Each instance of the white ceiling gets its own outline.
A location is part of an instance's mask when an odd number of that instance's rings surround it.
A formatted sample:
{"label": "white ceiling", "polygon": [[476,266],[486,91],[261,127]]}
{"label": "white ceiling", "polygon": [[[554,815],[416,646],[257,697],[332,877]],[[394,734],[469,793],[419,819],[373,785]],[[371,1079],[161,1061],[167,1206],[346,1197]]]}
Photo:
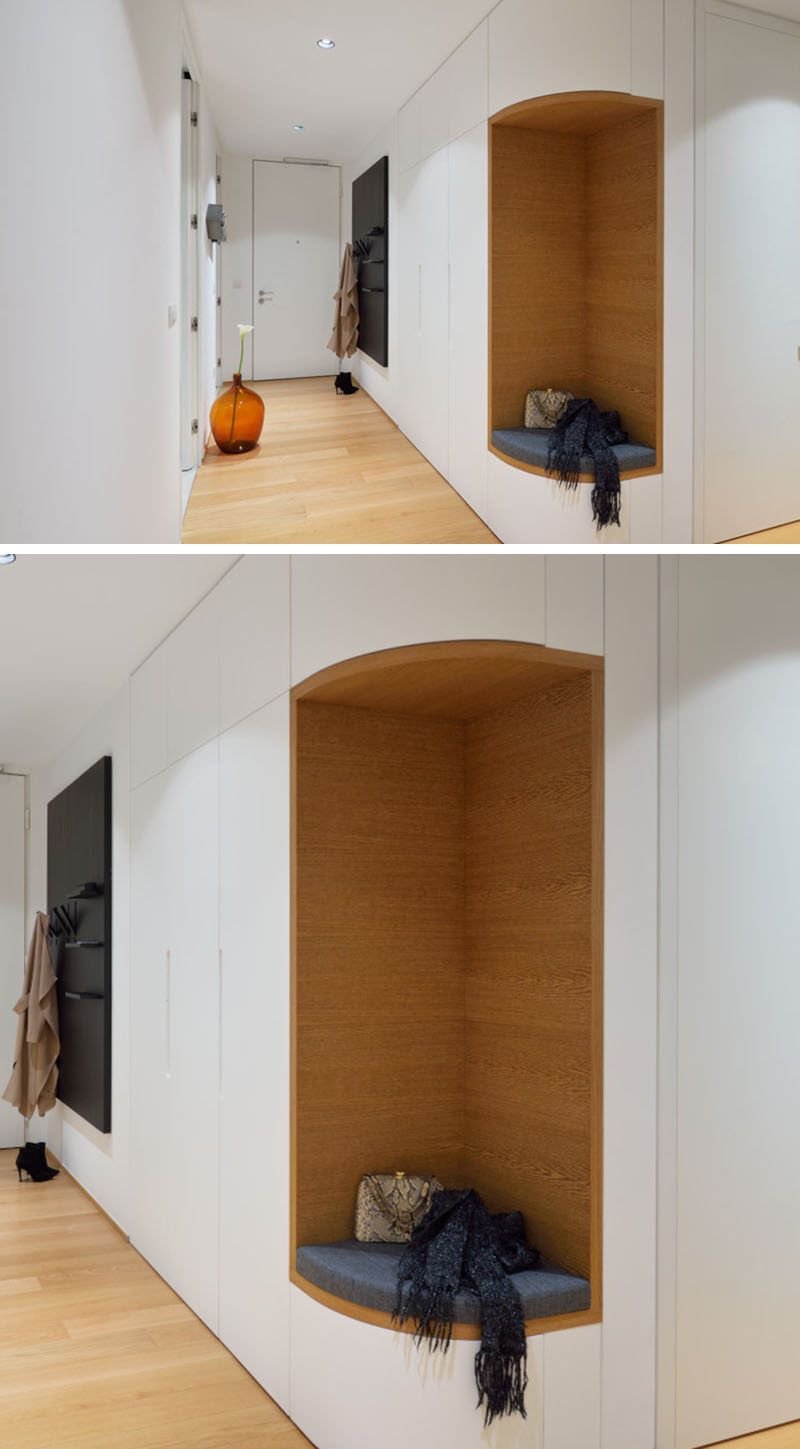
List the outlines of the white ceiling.
{"label": "white ceiling", "polygon": [[0,569],[0,763],[25,768],[45,763],[66,745],[137,666],[232,566],[236,555],[41,555],[20,553],[15,564]]}
{"label": "white ceiling", "polygon": [[[337,0],[183,0],[223,150],[268,158],[299,157],[345,162],[355,158],[393,114],[495,6],[495,0]],[[315,42],[324,36],[336,40],[336,49],[324,53]],[[305,133],[294,133],[293,123],[305,124]]]}

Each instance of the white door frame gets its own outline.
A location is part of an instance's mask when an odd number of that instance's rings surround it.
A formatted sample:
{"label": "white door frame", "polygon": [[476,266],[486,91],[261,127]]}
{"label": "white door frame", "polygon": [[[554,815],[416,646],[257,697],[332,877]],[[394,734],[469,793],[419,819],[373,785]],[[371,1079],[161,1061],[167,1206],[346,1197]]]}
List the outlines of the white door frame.
{"label": "white door frame", "polygon": [[[257,166],[264,163],[273,164],[303,166],[313,166],[338,171],[339,183],[339,255],[343,248],[343,225],[344,169],[341,164],[321,160],[317,161],[282,157],[257,156],[253,158],[251,169],[252,216],[250,241],[251,265],[251,322],[255,330],[258,323],[258,291],[256,283],[256,188]],[[256,381],[255,372],[255,335],[251,333],[249,351],[250,355],[249,380]],[[330,317],[333,319],[333,308]],[[246,346],[245,359],[248,350]]]}
{"label": "white door frame", "polygon": [[705,379],[706,355],[706,306],[705,283],[706,249],[706,43],[706,16],[714,15],[800,38],[800,23],[724,0],[695,0],[695,333],[694,364],[695,374],[694,474],[695,488],[693,537],[695,542],[716,544],[718,540],[707,537],[705,514],[706,492],[705,484],[706,406]]}
{"label": "white door frame", "polygon": [[181,300],[179,312],[181,335],[181,468],[183,476],[183,511],[188,500],[187,481],[189,490],[200,461],[199,387],[199,248],[200,228],[199,205],[199,155],[198,138],[199,90],[189,58],[184,56],[181,84],[182,145],[181,152]]}

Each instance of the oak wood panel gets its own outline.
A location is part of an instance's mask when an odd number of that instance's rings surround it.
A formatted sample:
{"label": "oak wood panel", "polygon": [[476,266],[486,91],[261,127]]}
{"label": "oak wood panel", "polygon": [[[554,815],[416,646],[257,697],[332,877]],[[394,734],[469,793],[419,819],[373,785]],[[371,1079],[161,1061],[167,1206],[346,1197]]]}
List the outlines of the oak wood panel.
{"label": "oak wood panel", "polygon": [[635,439],[657,449],[660,445],[662,247],[660,204],[661,185],[660,148],[661,111],[651,110],[595,134],[587,140],[588,217],[586,317],[586,388],[601,408],[620,411],[623,428]]}
{"label": "oak wood panel", "polygon": [[586,150],[583,138],[496,125],[491,128],[491,224],[490,247],[492,286],[490,391],[493,429],[523,426],[525,394],[532,388],[554,386],[582,395],[584,382],[584,307],[586,256]]}
{"label": "oak wood panel", "polygon": [[522,426],[525,394],[534,386],[562,387],[619,411],[630,436],[656,449],[657,463],[650,469],[630,471],[629,478],[649,476],[661,472],[663,367],[663,104],[658,101],[616,94],[578,93],[523,102],[494,117],[490,126],[490,397],[489,448],[511,467],[542,477],[547,471],[497,453],[490,440],[494,429]]}
{"label": "oak wood panel", "polygon": [[493,116],[493,124],[510,125],[524,129],[532,129],[576,135],[589,136],[634,116],[648,113],[656,103],[648,99],[617,92],[566,92],[554,95],[533,98],[507,108]]}
{"label": "oak wood panel", "polygon": [[49,1184],[18,1183],[12,1150],[0,1152],[0,1438],[15,1449],[101,1449],[227,1449],[301,1449],[308,1441],[211,1333],[120,1234],[91,1199],[64,1171]]}
{"label": "oak wood panel", "polygon": [[588,669],[603,670],[603,657],[570,653],[530,644],[501,641],[459,641],[403,647],[363,656],[330,666],[296,687],[294,697],[382,711],[468,720],[508,705],[524,695],[527,699],[544,691],[567,674]]}
{"label": "oak wood panel", "polygon": [[296,835],[295,1246],[352,1237],[355,1196],[360,1176],[367,1171],[435,1171],[448,1181],[459,1183],[462,1133],[463,1027],[461,981],[463,938],[463,726],[449,721],[391,715],[300,701],[296,705]]}
{"label": "oak wood panel", "polygon": [[586,1277],[591,1274],[593,1131],[596,1088],[592,1065],[596,1029],[594,960],[592,684],[588,673],[555,686],[541,697],[470,723],[466,731],[466,1002],[465,1165],[469,1177],[493,1210],[522,1209],[531,1240],[548,1256]]}
{"label": "oak wood panel", "polygon": [[253,384],[266,403],[265,427],[260,446],[252,453],[231,458],[210,445],[196,479],[181,530],[183,543],[297,544],[498,544],[497,538],[363,389],[353,397],[336,396],[331,378],[283,380]]}
{"label": "oak wood panel", "polygon": [[[290,1276],[295,1285],[322,1305],[343,1315],[379,1328],[412,1335],[417,1331],[412,1321],[401,1326],[393,1320],[390,1314],[367,1308],[331,1294],[292,1271]],[[533,1336],[601,1322],[600,1307],[593,1302],[590,1309],[526,1321],[526,1336]],[[452,1339],[472,1341],[479,1340],[481,1336],[480,1325],[455,1323],[452,1329]]]}

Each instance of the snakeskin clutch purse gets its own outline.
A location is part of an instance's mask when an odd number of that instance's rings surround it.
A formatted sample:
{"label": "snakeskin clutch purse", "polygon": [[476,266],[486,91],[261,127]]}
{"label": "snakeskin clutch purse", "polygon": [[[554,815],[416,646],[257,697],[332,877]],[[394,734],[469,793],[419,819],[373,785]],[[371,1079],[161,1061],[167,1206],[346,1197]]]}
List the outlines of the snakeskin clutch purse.
{"label": "snakeskin clutch purse", "polygon": [[554,429],[564,413],[568,403],[574,397],[570,392],[550,389],[537,389],[529,392],[526,397],[524,426],[528,429]]}
{"label": "snakeskin clutch purse", "polygon": [[433,1194],[441,1189],[441,1185],[435,1177],[410,1176],[401,1171],[393,1174],[365,1174],[359,1186],[356,1203],[355,1238],[361,1242],[406,1243],[410,1241],[413,1231],[427,1214]]}

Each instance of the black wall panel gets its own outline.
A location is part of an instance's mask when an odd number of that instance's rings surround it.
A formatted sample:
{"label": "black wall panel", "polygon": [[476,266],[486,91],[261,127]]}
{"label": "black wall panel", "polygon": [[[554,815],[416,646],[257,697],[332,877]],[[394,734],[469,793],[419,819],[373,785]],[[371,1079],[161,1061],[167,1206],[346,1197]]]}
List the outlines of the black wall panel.
{"label": "black wall panel", "polygon": [[369,259],[361,262],[358,277],[360,315],[359,348],[382,366],[388,366],[388,321],[389,287],[388,251],[389,243],[389,157],[384,157],[353,183],[353,242],[365,241],[369,248]]}
{"label": "black wall panel", "polygon": [[48,804],[47,847],[47,895],[50,914],[56,905],[65,909],[74,927],[73,939],[62,935],[55,948],[61,1045],[58,1098],[103,1133],[111,1131],[111,900],[112,878],[111,839],[111,758],[106,756]]}

